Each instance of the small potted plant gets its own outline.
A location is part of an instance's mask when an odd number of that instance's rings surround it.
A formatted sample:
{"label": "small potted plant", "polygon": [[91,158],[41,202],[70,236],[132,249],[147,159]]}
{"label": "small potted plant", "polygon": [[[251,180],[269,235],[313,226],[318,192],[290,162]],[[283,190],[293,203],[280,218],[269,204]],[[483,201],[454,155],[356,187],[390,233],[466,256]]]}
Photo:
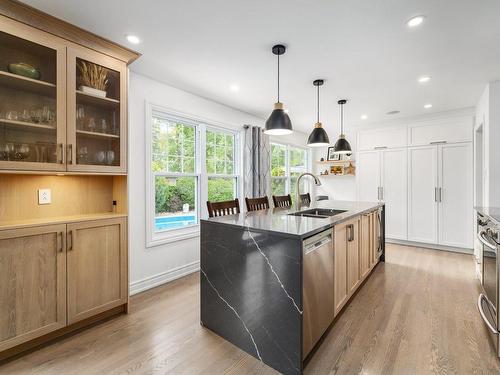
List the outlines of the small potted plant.
{"label": "small potted plant", "polygon": [[77,66],[79,73],[79,90],[86,93],[102,97],[106,97],[106,90],[108,82],[108,73],[107,69],[101,66],[91,63],[83,61],[78,61]]}

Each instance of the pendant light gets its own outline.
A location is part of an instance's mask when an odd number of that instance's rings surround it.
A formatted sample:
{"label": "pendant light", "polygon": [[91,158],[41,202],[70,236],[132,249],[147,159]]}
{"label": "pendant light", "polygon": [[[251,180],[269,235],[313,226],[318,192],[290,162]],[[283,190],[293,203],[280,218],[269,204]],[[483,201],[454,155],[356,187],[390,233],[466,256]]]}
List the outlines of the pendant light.
{"label": "pendant light", "polygon": [[338,103],[340,106],[340,114],[341,128],[341,132],[337,141],[334,146],[334,153],[337,154],[349,154],[353,151],[351,151],[351,147],[349,143],[345,138],[344,129],[344,107],[343,107],[347,102],[347,100],[343,99],[344,100],[339,100]]}
{"label": "pendant light", "polygon": [[279,57],[285,53],[286,49],[285,45],[275,45],[272,49],[273,54],[278,56],[278,99],[274,106],[274,110],[272,112],[265,125],[265,129],[264,133],[271,135],[285,135],[293,133],[292,124],[288,115],[284,110],[279,96],[280,92],[280,72]]}
{"label": "pendant light", "polygon": [[320,91],[320,86],[324,85],[324,80],[319,79],[314,81],[313,80],[313,85],[317,87],[317,121],[315,125],[313,130],[309,136],[308,141],[308,146],[313,147],[324,147],[329,145],[329,138],[326,132],[322,127],[320,120],[320,99],[319,95]]}

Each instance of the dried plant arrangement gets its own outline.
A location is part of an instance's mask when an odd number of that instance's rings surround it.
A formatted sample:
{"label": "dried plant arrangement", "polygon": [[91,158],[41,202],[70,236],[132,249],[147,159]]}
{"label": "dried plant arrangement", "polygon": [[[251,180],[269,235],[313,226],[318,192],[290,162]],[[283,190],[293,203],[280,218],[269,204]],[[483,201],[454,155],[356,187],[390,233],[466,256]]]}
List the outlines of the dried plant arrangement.
{"label": "dried plant arrangement", "polygon": [[79,84],[85,86],[93,88],[98,90],[105,91],[108,83],[108,70],[101,66],[83,61],[77,61],[77,67],[80,73],[79,78]]}

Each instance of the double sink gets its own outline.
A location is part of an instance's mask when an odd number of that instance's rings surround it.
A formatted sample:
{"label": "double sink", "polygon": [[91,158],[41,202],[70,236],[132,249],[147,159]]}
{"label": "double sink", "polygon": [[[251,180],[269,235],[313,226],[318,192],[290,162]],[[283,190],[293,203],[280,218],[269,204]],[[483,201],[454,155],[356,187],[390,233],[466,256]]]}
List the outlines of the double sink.
{"label": "double sink", "polygon": [[289,214],[287,215],[296,216],[307,217],[316,218],[320,218],[322,219],[337,215],[346,212],[346,210],[325,209],[323,208],[316,208],[314,209],[310,209]]}

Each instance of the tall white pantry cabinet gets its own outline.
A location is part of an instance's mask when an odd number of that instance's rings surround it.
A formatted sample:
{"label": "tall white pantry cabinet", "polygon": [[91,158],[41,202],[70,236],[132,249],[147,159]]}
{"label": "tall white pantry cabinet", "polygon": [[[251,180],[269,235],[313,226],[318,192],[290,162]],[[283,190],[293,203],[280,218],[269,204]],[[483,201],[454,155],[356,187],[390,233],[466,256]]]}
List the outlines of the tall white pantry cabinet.
{"label": "tall white pantry cabinet", "polygon": [[358,131],[357,174],[357,198],[362,201],[384,201],[386,205],[386,238],[391,239],[466,249],[473,249],[473,189],[472,116],[462,116],[447,119],[422,122],[399,127],[364,130]]}

